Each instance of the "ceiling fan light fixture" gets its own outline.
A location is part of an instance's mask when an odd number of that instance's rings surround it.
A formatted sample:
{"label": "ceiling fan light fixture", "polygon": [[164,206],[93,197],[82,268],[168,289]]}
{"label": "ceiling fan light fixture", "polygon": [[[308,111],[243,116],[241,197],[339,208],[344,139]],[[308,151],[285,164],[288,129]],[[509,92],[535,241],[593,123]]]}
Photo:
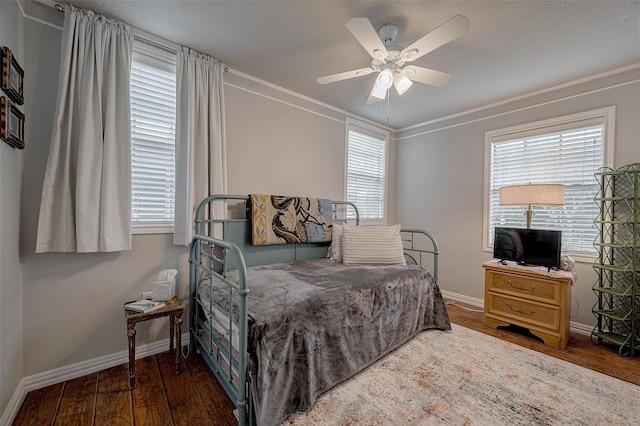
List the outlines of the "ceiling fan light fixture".
{"label": "ceiling fan light fixture", "polygon": [[380,73],[377,79],[375,85],[385,90],[389,89],[393,84],[394,80],[393,73],[390,68],[384,68]]}
{"label": "ceiling fan light fixture", "polygon": [[399,95],[403,94],[412,86],[413,82],[408,78],[404,75],[400,73],[396,73],[394,77],[394,84],[395,88]]}
{"label": "ceiling fan light fixture", "polygon": [[375,84],[374,84],[370,94],[370,98],[372,97],[380,100],[384,100],[386,97],[387,89],[380,87],[377,83]]}

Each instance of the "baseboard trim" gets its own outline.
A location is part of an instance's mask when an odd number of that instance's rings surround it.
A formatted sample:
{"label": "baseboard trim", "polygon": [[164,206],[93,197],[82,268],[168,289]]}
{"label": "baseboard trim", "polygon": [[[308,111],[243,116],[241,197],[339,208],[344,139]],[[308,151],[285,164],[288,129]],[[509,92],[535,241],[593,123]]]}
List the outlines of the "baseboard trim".
{"label": "baseboard trim", "polygon": [[27,391],[25,387],[25,383],[24,377],[19,383],[12,397],[4,411],[2,417],[0,417],[0,425],[11,425],[16,417],[23,402],[26,397]]}
{"label": "baseboard trim", "polygon": [[589,336],[591,335],[594,328],[593,326],[582,324],[583,323],[570,322],[570,330],[573,332],[584,335]]}
{"label": "baseboard trim", "polygon": [[[116,353],[73,364],[25,377],[20,382],[0,420],[0,425],[8,425],[12,424],[20,409],[28,392],[97,372],[109,368],[126,363],[128,363],[128,350],[123,350]],[[160,353],[167,350],[169,346],[169,339],[168,338],[146,344],[136,346],[136,359],[142,358]],[[189,332],[182,334],[181,342],[189,342]]]}
{"label": "baseboard trim", "polygon": [[484,299],[473,298],[471,297],[443,290],[441,290],[443,297],[459,302],[463,303],[468,304],[475,307],[484,308]]}
{"label": "baseboard trim", "polygon": [[[473,298],[468,296],[463,295],[447,291],[441,290],[442,295],[446,298],[455,301],[463,303],[480,308],[484,308],[484,299]],[[570,322],[570,331],[575,332],[579,334],[590,336],[593,330],[593,326],[587,325],[580,323],[574,322]]]}
{"label": "baseboard trim", "polygon": [[[116,353],[92,359],[67,366],[25,377],[25,387],[27,392],[79,377],[84,375],[93,373],[128,362],[128,350],[123,350]],[[138,346],[136,346],[136,359],[142,358],[166,351],[169,346],[169,338]],[[189,333],[183,333],[181,342],[189,341]]]}

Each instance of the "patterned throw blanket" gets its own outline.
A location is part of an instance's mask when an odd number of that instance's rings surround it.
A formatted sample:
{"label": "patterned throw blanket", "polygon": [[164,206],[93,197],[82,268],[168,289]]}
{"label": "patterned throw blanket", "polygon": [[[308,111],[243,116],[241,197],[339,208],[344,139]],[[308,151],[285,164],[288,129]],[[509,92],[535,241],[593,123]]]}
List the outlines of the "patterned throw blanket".
{"label": "patterned throw blanket", "polygon": [[324,199],[254,194],[250,194],[251,216],[251,245],[287,244],[292,243],[310,243],[331,242],[332,217],[331,200]]}

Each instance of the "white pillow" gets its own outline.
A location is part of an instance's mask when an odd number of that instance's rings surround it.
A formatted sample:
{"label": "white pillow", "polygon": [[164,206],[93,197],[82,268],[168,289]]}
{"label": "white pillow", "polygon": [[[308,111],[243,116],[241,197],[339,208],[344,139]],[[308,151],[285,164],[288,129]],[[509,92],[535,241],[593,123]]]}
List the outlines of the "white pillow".
{"label": "white pillow", "polygon": [[406,265],[400,233],[401,225],[395,225],[391,226],[371,225],[356,226],[345,224],[342,228],[342,260],[345,265],[371,264],[388,265]]}
{"label": "white pillow", "polygon": [[329,252],[331,260],[338,263],[342,263],[343,259],[342,248],[342,238],[343,230],[342,225],[333,224],[332,229],[332,240]]}

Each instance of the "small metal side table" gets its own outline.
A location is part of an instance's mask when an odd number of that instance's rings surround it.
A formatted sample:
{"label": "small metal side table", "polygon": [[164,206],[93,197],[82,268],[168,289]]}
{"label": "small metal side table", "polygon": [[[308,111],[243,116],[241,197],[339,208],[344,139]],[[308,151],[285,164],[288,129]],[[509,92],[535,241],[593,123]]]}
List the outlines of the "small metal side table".
{"label": "small metal side table", "polygon": [[[184,309],[184,304],[183,306],[175,296],[170,301],[165,302],[165,306],[145,313],[129,310],[125,308],[125,317],[127,324],[127,329],[129,352],[129,372],[130,388],[134,390],[135,384],[135,334],[136,336],[135,326],[137,323],[163,317],[169,316],[170,320],[170,355],[175,358],[176,370],[176,374],[181,373],[181,366],[180,351],[182,316]],[[174,337],[175,339],[175,353],[174,350]]]}

